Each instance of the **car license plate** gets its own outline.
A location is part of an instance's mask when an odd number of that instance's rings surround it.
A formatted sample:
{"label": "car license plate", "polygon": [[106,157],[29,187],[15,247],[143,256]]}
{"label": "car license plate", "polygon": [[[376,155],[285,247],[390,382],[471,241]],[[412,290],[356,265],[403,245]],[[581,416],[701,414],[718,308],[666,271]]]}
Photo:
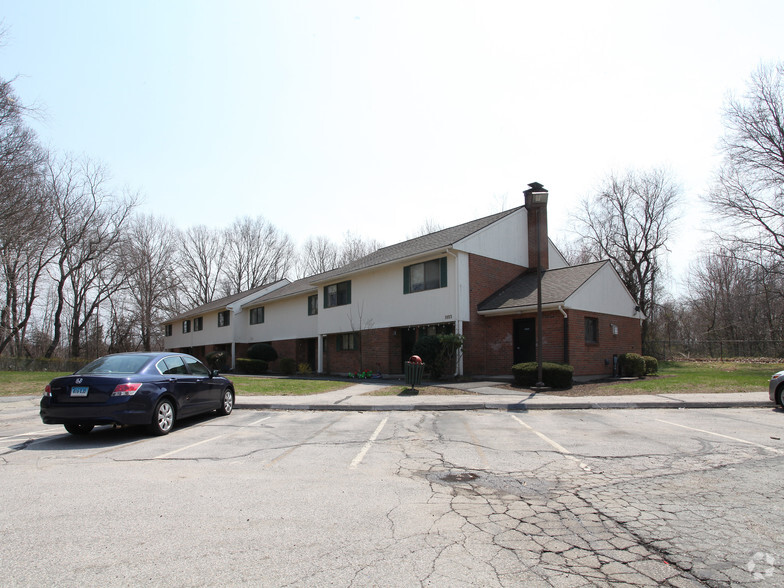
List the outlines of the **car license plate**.
{"label": "car license plate", "polygon": [[70,397],[87,397],[89,388],[85,386],[77,386],[71,388]]}

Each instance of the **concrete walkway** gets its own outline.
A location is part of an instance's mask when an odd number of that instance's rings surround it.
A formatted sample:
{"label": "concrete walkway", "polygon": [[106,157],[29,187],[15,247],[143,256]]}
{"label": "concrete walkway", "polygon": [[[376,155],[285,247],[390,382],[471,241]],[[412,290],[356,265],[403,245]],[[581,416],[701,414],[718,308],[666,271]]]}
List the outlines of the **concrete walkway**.
{"label": "concrete walkway", "polygon": [[774,407],[766,391],[738,393],[706,394],[681,394],[563,397],[530,390],[509,390],[491,382],[478,382],[444,385],[440,387],[456,387],[470,391],[475,394],[439,395],[371,396],[369,392],[392,385],[399,385],[398,382],[357,383],[340,390],[310,396],[237,396],[235,409],[365,411],[398,411],[491,410],[525,411],[530,410],[649,408],[693,408]]}

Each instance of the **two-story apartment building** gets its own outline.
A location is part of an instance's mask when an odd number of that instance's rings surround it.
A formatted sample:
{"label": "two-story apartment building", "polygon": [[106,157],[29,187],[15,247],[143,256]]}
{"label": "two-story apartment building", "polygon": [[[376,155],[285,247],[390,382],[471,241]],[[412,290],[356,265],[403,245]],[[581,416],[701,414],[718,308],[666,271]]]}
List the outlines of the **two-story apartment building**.
{"label": "two-story apartment building", "polygon": [[200,357],[216,348],[228,351],[232,359],[245,356],[248,347],[257,342],[271,342],[280,357],[290,357],[322,373],[344,373],[357,370],[371,370],[385,374],[400,374],[418,336],[449,331],[465,335],[465,346],[456,372],[467,375],[510,375],[512,364],[536,359],[537,259],[542,263],[543,360],[570,363],[578,376],[612,373],[613,355],[641,351],[641,313],[609,261],[570,267],[548,238],[546,208],[533,215],[523,206],[383,248],[338,269],[292,282],[286,280],[216,301],[171,319],[166,324],[165,349],[188,351]]}

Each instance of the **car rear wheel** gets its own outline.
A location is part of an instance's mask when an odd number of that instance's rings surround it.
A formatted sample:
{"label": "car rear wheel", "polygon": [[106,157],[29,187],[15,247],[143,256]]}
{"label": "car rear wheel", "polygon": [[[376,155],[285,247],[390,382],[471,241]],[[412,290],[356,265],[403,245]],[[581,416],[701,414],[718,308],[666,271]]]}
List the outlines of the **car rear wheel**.
{"label": "car rear wheel", "polygon": [[153,420],[149,427],[150,431],[155,435],[165,435],[169,433],[173,426],[175,418],[174,406],[170,400],[164,399],[158,403],[153,414]]}
{"label": "car rear wheel", "polygon": [[776,394],[776,401],[779,406],[783,408],[784,408],[784,384],[783,384],[778,387]]}
{"label": "car rear wheel", "polygon": [[231,389],[226,389],[223,393],[221,406],[217,411],[219,415],[224,416],[228,415],[232,412],[234,401],[234,395]]}
{"label": "car rear wheel", "polygon": [[63,426],[70,434],[77,435],[86,435],[90,433],[94,427],[94,425],[86,424],[67,424]]}

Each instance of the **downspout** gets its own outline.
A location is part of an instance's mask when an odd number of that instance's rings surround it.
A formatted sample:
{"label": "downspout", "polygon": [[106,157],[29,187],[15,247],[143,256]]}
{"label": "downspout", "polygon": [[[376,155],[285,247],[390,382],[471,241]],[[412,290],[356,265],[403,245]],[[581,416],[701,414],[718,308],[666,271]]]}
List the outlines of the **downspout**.
{"label": "downspout", "polygon": [[563,316],[563,347],[564,363],[568,365],[569,363],[569,329],[568,316],[563,307],[563,305],[559,305],[558,309]]}
{"label": "downspout", "polygon": [[[449,255],[453,257],[455,268],[455,323],[455,334],[462,335],[462,320],[460,320],[460,291],[459,268],[458,256],[450,250],[448,249],[444,251]],[[463,350],[461,347],[457,360],[453,377],[461,376],[463,373]]]}

